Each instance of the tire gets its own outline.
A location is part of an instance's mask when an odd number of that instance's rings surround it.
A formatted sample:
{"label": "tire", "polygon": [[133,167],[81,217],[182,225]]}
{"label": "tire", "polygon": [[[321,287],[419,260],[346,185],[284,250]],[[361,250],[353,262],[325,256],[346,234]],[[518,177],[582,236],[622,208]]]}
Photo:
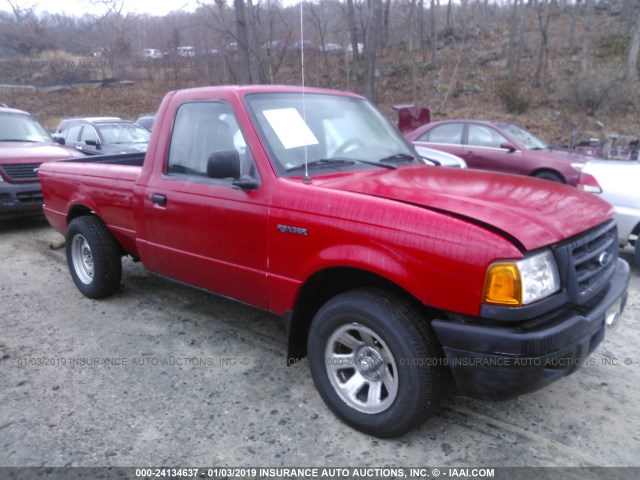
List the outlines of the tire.
{"label": "tire", "polygon": [[637,267],[640,268],[640,236],[638,240],[637,239],[634,246],[635,252],[635,262]]}
{"label": "tire", "polygon": [[67,264],[74,282],[80,292],[89,298],[98,299],[106,297],[112,294],[119,288],[122,274],[122,268],[120,248],[117,242],[100,219],[92,215],[78,217],[71,221],[66,233],[65,240]]}
{"label": "tire", "polygon": [[559,174],[554,172],[548,171],[537,172],[534,176],[536,178],[543,179],[560,183],[566,183],[563,177]]}
{"label": "tire", "polygon": [[399,436],[417,427],[433,414],[439,404],[442,386],[441,357],[440,351],[424,320],[413,306],[399,297],[384,290],[360,289],[341,294],[328,301],[314,317],[308,336],[308,356],[311,373],[317,389],[328,407],[343,421],[359,431],[382,438]]}

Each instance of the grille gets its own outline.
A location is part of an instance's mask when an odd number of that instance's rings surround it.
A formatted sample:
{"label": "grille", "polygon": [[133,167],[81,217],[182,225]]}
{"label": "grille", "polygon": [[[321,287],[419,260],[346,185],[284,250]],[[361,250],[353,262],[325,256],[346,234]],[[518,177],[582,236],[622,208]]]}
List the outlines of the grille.
{"label": "grille", "polygon": [[37,174],[35,171],[40,165],[40,163],[30,163],[26,164],[4,164],[0,165],[9,179],[16,180],[37,180]]}
{"label": "grille", "polygon": [[41,204],[43,203],[43,195],[41,191],[31,191],[29,192],[18,192],[16,196],[17,196],[18,201],[22,204],[38,203]]}
{"label": "grille", "polygon": [[577,304],[584,304],[603,290],[615,270],[618,254],[618,241],[615,221],[611,220],[602,226],[584,234],[571,241],[567,246],[570,288],[573,292]]}

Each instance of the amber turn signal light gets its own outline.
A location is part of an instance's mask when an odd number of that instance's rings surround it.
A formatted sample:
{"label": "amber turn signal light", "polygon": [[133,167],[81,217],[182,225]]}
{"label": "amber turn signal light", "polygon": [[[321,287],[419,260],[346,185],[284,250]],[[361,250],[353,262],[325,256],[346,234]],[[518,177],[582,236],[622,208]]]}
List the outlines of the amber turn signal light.
{"label": "amber turn signal light", "polygon": [[499,263],[491,265],[487,272],[483,295],[483,302],[489,304],[516,306],[521,304],[522,300],[522,285],[518,268],[515,264]]}

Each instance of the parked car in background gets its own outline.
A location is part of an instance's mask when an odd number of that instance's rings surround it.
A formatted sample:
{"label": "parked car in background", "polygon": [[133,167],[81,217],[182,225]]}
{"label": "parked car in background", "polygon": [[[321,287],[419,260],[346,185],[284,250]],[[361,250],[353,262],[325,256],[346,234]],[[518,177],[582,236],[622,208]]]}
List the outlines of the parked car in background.
{"label": "parked car in background", "polygon": [[159,60],[164,58],[164,54],[161,50],[153,48],[145,48],[142,52],[142,57],[148,59]]}
{"label": "parked car in background", "polygon": [[192,46],[178,46],[177,51],[178,55],[185,58],[191,58],[195,56],[195,48]]}
{"label": "parked car in background", "polygon": [[43,197],[36,170],[43,162],[85,156],[80,153],[57,144],[36,119],[26,112],[15,109],[0,107],[0,220],[18,217],[42,214]]}
{"label": "parked car in background", "polygon": [[151,131],[154,124],[155,123],[156,115],[155,113],[147,113],[149,114],[144,114],[138,117],[135,121],[135,123],[145,128],[150,131]]}
{"label": "parked car in background", "polygon": [[416,151],[422,158],[427,160],[428,162],[436,165],[457,168],[467,168],[466,162],[460,157],[441,151],[417,145],[414,145]]}
{"label": "parked car in background", "polygon": [[466,162],[469,168],[492,170],[541,178],[576,186],[581,168],[589,158],[579,154],[566,151],[554,150],[550,146],[530,132],[514,124],[505,122],[473,120],[448,120],[429,123],[420,127],[405,135],[407,139],[418,145],[444,151],[463,158]]}
{"label": "parked car in background", "polygon": [[142,152],[146,152],[150,134],[149,130],[133,122],[119,119],[105,118],[89,118],[74,122],[60,133],[64,139],[67,146],[76,148],[84,153],[92,155],[99,155]]}
{"label": "parked car in background", "polygon": [[122,118],[113,116],[105,116],[101,117],[87,117],[69,118],[61,120],[61,121],[56,129],[55,134],[59,134],[71,127],[71,126],[83,123],[84,122],[101,122],[114,121],[112,122],[124,121]]}
{"label": "parked car in background", "polygon": [[617,220],[619,241],[621,247],[625,247],[628,243],[635,247],[635,262],[640,268],[640,248],[638,244],[638,237],[640,233],[640,161],[592,160],[585,164],[578,182],[578,188],[596,194],[614,206]]}

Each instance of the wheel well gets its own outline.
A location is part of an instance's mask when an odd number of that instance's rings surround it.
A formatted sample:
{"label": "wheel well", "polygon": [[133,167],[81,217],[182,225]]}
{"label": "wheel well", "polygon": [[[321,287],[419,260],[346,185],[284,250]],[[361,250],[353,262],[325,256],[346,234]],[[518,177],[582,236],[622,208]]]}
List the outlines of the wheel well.
{"label": "wheel well", "polygon": [[78,217],[92,214],[92,210],[87,207],[83,205],[74,205],[69,212],[67,216],[67,225],[74,219]]}
{"label": "wheel well", "polygon": [[[82,216],[93,215],[101,221],[103,220],[98,216],[97,216],[93,210],[83,205],[74,205],[70,210],[67,216],[67,225],[69,225],[74,219]],[[127,255],[128,253],[116,239],[116,243],[117,243],[120,249],[121,255]],[[139,261],[139,257],[131,255],[134,261]]]}
{"label": "wheel well", "polygon": [[548,168],[540,168],[540,169],[533,171],[530,175],[530,176],[535,177],[539,175],[544,173],[548,173],[558,177],[562,180],[563,183],[566,183],[566,180],[564,176],[559,172],[555,170]]}
{"label": "wheel well", "polygon": [[312,320],[319,309],[330,299],[343,292],[360,288],[377,288],[391,291],[410,300],[424,309],[425,307],[401,287],[378,275],[366,271],[353,268],[330,268],[317,273],[307,280],[300,290],[294,311],[287,316],[288,344],[288,363],[293,363],[307,356],[307,337]]}

